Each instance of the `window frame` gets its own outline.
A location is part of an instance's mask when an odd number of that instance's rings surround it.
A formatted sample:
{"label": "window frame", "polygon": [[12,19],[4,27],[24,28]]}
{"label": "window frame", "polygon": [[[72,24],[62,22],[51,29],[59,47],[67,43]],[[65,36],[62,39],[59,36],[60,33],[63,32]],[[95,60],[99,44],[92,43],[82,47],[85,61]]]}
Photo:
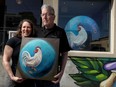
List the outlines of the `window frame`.
{"label": "window frame", "polygon": [[112,0],[111,3],[111,7],[112,5],[111,10],[111,14],[110,18],[111,16],[110,21],[110,38],[109,36],[110,41],[110,45],[109,48],[110,46],[110,51],[108,52],[94,51],[83,51],[71,50],[68,52],[68,56],[71,57],[71,56],[86,57],[99,57],[106,58],[106,57],[110,58],[108,57],[112,58],[116,58],[116,38],[115,40],[116,34],[115,35],[116,29],[116,0]]}

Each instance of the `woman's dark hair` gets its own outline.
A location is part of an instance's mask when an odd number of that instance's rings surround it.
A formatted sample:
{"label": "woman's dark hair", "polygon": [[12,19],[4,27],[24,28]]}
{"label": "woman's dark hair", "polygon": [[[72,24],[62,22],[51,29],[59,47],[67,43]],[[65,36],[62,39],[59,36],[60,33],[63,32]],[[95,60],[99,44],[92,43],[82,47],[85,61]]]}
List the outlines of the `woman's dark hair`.
{"label": "woman's dark hair", "polygon": [[24,19],[21,21],[20,22],[17,29],[16,36],[21,37],[23,37],[21,35],[21,31],[22,25],[24,22],[28,22],[30,24],[32,31],[30,35],[28,36],[30,37],[35,36],[35,26],[33,22],[31,20],[27,19]]}

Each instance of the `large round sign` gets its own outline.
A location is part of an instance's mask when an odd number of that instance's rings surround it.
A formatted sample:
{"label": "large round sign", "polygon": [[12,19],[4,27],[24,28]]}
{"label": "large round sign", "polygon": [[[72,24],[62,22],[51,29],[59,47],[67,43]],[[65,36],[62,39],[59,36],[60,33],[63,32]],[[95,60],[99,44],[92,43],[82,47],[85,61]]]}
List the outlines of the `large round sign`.
{"label": "large round sign", "polygon": [[75,17],[70,20],[69,21],[66,25],[65,28],[66,33],[68,40],[69,43],[71,48],[75,50],[79,50],[87,48],[88,45],[90,45],[90,42],[93,40],[98,40],[100,37],[100,33],[99,28],[96,22],[91,18],[87,16],[77,16]]}
{"label": "large round sign", "polygon": [[20,52],[19,59],[19,65],[21,70],[26,77],[33,78],[39,78],[47,74],[51,69],[55,60],[56,54],[55,50],[54,49],[51,44],[46,41],[42,39],[34,39],[36,40],[32,40],[25,44],[22,48]]}

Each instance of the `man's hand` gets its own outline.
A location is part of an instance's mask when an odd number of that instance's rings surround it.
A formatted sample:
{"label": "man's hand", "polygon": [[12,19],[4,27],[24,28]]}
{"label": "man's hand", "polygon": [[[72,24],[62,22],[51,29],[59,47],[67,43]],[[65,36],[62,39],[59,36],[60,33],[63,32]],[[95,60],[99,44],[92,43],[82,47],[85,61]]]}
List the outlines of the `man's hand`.
{"label": "man's hand", "polygon": [[59,72],[56,76],[55,74],[54,79],[52,82],[56,84],[59,83],[62,77],[63,73],[63,71]]}

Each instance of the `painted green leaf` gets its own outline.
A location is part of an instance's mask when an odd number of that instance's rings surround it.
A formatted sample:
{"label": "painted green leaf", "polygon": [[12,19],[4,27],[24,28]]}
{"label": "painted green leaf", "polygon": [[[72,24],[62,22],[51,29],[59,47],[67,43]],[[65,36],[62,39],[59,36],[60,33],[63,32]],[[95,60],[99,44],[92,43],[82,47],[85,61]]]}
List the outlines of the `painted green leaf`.
{"label": "painted green leaf", "polygon": [[85,58],[79,57],[81,58],[77,57],[71,57],[71,61],[75,64],[77,69],[79,72],[79,73],[74,74],[70,74],[71,77],[75,80],[75,84],[76,84],[82,87],[94,87],[96,84],[96,87],[99,87],[99,83],[104,80],[108,78],[108,71],[104,70],[103,65],[104,67],[104,61],[102,59],[98,58]]}
{"label": "painted green leaf", "polygon": [[[99,67],[97,63],[96,59],[92,58],[94,59],[90,58],[87,58],[88,61],[93,68],[93,69],[97,69],[98,71],[98,67]],[[87,61],[86,60],[86,62],[87,62]]]}
{"label": "painted green leaf", "polygon": [[93,75],[87,74],[83,74],[85,77],[93,81],[99,81],[99,82],[104,80],[108,77],[104,74],[100,75],[102,74]]}
{"label": "painted green leaf", "polygon": [[108,76],[108,72],[106,70],[105,71],[103,67],[104,67],[103,63],[99,60],[96,61],[98,61],[99,69],[101,72],[102,73],[103,73]]}
{"label": "painted green leaf", "polygon": [[89,71],[85,71],[84,73],[89,74],[95,74],[93,75],[100,73],[98,70],[87,70]]}
{"label": "painted green leaf", "polygon": [[99,74],[96,76],[97,80],[98,78],[100,82],[101,81],[107,78],[108,77],[104,74]]}
{"label": "painted green leaf", "polygon": [[88,80],[88,79],[83,76],[83,75],[76,73],[78,74],[69,74],[75,81],[80,82]]}

